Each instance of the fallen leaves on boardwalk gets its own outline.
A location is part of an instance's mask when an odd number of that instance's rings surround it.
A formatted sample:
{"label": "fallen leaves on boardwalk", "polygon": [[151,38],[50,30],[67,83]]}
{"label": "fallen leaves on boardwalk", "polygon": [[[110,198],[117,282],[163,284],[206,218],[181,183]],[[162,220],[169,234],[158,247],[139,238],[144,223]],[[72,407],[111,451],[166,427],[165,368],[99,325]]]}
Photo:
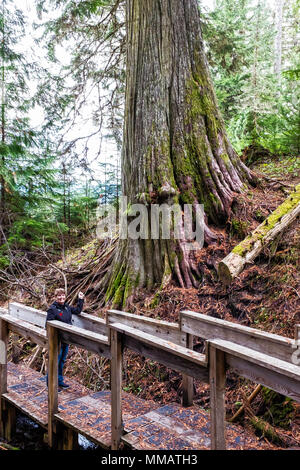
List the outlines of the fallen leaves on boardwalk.
{"label": "fallen leaves on boardwalk", "polygon": [[[124,441],[134,449],[171,450],[210,450],[210,414],[196,406],[184,408],[177,403],[173,403],[163,406],[151,400],[144,400],[134,395],[122,392],[122,413],[124,425]],[[103,447],[109,448],[111,439],[111,396],[110,391],[92,393],[86,388],[71,380],[69,389],[60,393],[58,397],[58,410],[57,419]],[[10,363],[8,367],[8,392],[5,396],[7,400],[11,402],[45,428],[48,420],[47,411],[48,398],[44,391],[44,376],[22,365],[16,365]],[[228,449],[274,449],[274,447],[258,439],[240,426],[227,424],[227,443]]]}

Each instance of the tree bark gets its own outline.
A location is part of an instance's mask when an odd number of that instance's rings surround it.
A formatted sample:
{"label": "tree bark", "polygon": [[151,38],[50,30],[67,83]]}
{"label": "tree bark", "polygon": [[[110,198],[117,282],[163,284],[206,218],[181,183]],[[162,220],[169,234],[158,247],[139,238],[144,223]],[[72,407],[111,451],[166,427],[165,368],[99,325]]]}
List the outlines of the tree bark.
{"label": "tree bark", "polygon": [[[5,3],[3,0],[2,9],[2,54],[1,77],[1,141],[3,148],[6,142],[6,137],[5,108],[5,99],[6,101],[5,92],[5,64],[4,59],[5,37]],[[5,231],[6,222],[5,218],[6,198],[5,177],[4,179],[3,173],[0,178],[1,191],[0,208],[0,223],[2,226],[3,231]],[[4,171],[5,163],[5,159],[4,154],[1,157],[1,162],[2,168]],[[0,233],[0,244],[4,243],[4,233]]]}
{"label": "tree bark", "polygon": [[275,56],[274,71],[277,76],[278,82],[279,84],[281,80],[282,55],[282,32],[283,10],[283,5],[284,1],[282,0],[276,0],[276,26],[275,49]]}
{"label": "tree bark", "polygon": [[[219,111],[204,51],[197,0],[127,0],[126,12],[127,30],[127,53],[126,94],[123,149],[122,154],[122,194],[128,198],[128,204],[141,203],[147,205],[149,229],[151,229],[150,210],[152,204],[179,204],[204,205],[205,214],[204,235],[207,243],[216,238],[208,226],[209,222],[219,223],[228,217],[233,197],[242,190],[245,182],[253,179],[252,174],[237,156],[227,137],[223,121]],[[197,286],[197,268],[192,255],[186,248],[185,239],[178,240],[171,236],[171,240],[159,239],[120,240],[106,298],[121,306],[137,287],[151,287],[164,284],[174,273],[181,287]]]}

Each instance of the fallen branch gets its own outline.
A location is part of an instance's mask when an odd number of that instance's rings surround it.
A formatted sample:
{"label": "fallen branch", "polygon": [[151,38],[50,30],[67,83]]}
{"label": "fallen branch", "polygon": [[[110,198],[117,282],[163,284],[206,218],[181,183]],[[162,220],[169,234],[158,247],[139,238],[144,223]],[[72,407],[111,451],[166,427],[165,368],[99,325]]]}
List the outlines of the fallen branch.
{"label": "fallen branch", "polygon": [[230,254],[221,261],[218,266],[218,274],[221,281],[225,284],[229,285],[235,277],[241,273],[247,264],[252,264],[261,251],[269,244],[280,234],[290,226],[300,214],[300,184],[295,187],[293,192],[289,196],[275,211],[246,238],[232,250]]}
{"label": "fallen branch", "polygon": [[19,450],[19,448],[13,446],[7,443],[0,441],[0,450]]}
{"label": "fallen branch", "polygon": [[109,382],[105,381],[103,377],[89,364],[88,360],[85,360],[81,353],[80,352],[76,346],[75,349],[79,356],[81,360],[85,363],[87,367],[89,367],[94,374],[101,380],[106,387],[110,386],[109,385]]}
{"label": "fallen branch", "polygon": [[[252,393],[249,397],[247,401],[248,403],[246,404],[250,404],[258,394],[260,391],[263,385],[259,384]],[[245,404],[243,404],[233,416],[229,421],[232,422],[236,421],[239,416],[245,411]]]}
{"label": "fallen branch", "polygon": [[35,352],[28,363],[28,367],[30,367],[30,369],[38,356],[42,351],[43,348],[41,346],[37,346]]}

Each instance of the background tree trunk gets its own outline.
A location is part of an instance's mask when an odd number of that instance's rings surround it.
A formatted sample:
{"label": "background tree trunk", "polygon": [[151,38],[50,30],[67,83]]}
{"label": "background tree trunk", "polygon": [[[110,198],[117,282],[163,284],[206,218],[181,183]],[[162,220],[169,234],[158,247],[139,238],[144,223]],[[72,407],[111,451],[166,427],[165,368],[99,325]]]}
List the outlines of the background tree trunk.
{"label": "background tree trunk", "polygon": [[[122,156],[122,185],[123,195],[128,197],[129,204],[145,203],[150,214],[151,204],[203,204],[207,218],[205,224],[205,239],[207,243],[215,237],[207,225],[209,221],[218,223],[228,216],[234,195],[242,190],[244,183],[252,179],[252,175],[235,153],[226,135],[223,121],[218,108],[204,52],[197,0],[127,0],[127,77],[123,149]],[[120,240],[112,271],[106,299],[113,300],[113,305],[123,305],[137,287],[163,285],[175,272],[179,285],[189,287],[197,285],[197,268],[192,256],[186,249],[185,240],[176,240],[173,236],[170,240]]]}
{"label": "background tree trunk", "polygon": [[281,80],[282,56],[282,33],[283,11],[283,6],[284,0],[276,0],[276,26],[275,49],[275,58],[274,71],[277,76],[278,80],[279,84]]}

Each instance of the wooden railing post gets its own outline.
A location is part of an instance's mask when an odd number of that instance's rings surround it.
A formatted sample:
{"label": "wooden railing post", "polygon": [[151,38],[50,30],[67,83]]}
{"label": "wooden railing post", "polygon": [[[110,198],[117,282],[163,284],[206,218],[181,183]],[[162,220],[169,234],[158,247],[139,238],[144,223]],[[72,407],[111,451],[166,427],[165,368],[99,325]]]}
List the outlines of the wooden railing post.
{"label": "wooden railing post", "polygon": [[12,406],[6,402],[5,405],[5,412],[6,410],[5,417],[5,423],[4,436],[7,441],[10,442],[12,438],[15,431],[16,425],[16,409],[13,404]]}
{"label": "wooden railing post", "polygon": [[122,413],[122,398],[121,394],[122,390],[122,346],[121,335],[116,330],[110,329],[111,353],[111,450],[118,450],[123,432]]}
{"label": "wooden railing post", "polygon": [[2,395],[7,392],[7,350],[8,334],[9,334],[7,322],[0,320],[0,435],[4,437],[5,430],[4,415],[4,405]]}
{"label": "wooden railing post", "polygon": [[47,323],[48,347],[48,356],[49,354],[48,363],[48,444],[50,448],[53,448],[55,444],[54,440],[55,438],[54,431],[55,433],[54,424],[54,416],[58,411],[58,349],[59,345],[58,332],[56,328]]}
{"label": "wooden railing post", "polygon": [[[182,404],[184,407],[188,407],[193,405],[194,385],[194,381],[193,377],[184,374],[183,377],[183,391]],[[193,351],[193,335],[192,335],[188,333],[186,335],[186,348],[192,349]]]}
{"label": "wooden railing post", "polygon": [[210,388],[210,403],[211,425],[211,450],[226,450],[225,425],[225,391],[226,379],[225,356],[224,352],[217,349],[211,345],[209,345],[209,366]]}
{"label": "wooden railing post", "polygon": [[62,434],[63,438],[61,439],[63,440],[62,445],[62,450],[77,450],[79,449],[78,438],[78,433],[72,429],[65,427]]}

